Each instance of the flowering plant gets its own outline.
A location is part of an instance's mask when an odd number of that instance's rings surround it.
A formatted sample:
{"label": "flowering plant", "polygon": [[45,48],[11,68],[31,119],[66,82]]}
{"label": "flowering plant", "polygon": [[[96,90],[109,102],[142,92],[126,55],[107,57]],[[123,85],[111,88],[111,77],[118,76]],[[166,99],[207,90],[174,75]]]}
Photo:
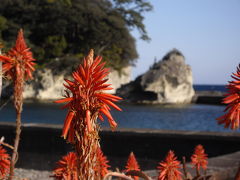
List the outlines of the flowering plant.
{"label": "flowering plant", "polygon": [[232,129],[237,129],[239,128],[240,120],[240,64],[237,68],[237,72],[232,74],[232,76],[231,76],[234,80],[229,82],[229,84],[225,87],[228,89],[228,93],[224,95],[227,96],[223,99],[223,103],[228,105],[227,106],[225,109],[226,114],[218,118],[217,119],[219,124],[224,124],[226,129],[227,128],[229,127]]}
{"label": "flowering plant", "polygon": [[100,179],[101,174],[93,172],[98,165],[97,158],[98,160],[97,152],[100,147],[99,140],[99,126],[97,122],[98,117],[102,121],[104,120],[103,116],[106,116],[112,129],[116,128],[117,124],[114,120],[110,113],[110,106],[120,111],[122,110],[114,103],[122,98],[104,92],[107,90],[111,90],[110,84],[106,84],[107,80],[106,77],[109,73],[109,69],[104,67],[105,63],[101,63],[102,59],[99,55],[94,60],[94,52],[91,50],[80,66],[72,74],[73,81],[65,79],[66,84],[63,85],[66,87],[65,94],[65,98],[55,102],[58,103],[66,103],[63,108],[68,108],[68,113],[64,122],[62,133],[62,137],[75,146],[77,159],[78,165],[77,163],[78,179]]}
{"label": "flowering plant", "polygon": [[10,168],[10,157],[7,153],[5,149],[0,145],[0,179],[4,179],[9,172]]}
{"label": "flowering plant", "polygon": [[194,154],[191,157],[192,163],[193,165],[196,169],[197,174],[199,177],[200,173],[200,167],[201,167],[205,170],[207,169],[207,165],[208,163],[207,158],[208,160],[207,155],[204,151],[205,151],[202,145],[197,145],[195,148]]}
{"label": "flowering plant", "polygon": [[[125,166],[126,170],[124,171],[128,172],[133,170],[138,171],[140,171],[140,167],[137,161],[133,152],[131,152],[128,158],[127,165]],[[138,180],[139,178],[137,176],[133,176],[134,180]]]}
{"label": "flowering plant", "polygon": [[161,180],[181,180],[181,172],[179,171],[180,167],[180,163],[175,156],[174,152],[170,150],[167,155],[164,161],[160,162],[158,168],[160,171],[158,179]]}
{"label": "flowering plant", "polygon": [[15,46],[9,50],[6,54],[0,55],[0,61],[3,63],[2,68],[3,73],[10,79],[13,81],[14,87],[14,104],[16,111],[16,135],[15,137],[13,153],[11,158],[10,175],[10,179],[12,179],[14,175],[14,168],[17,161],[17,156],[19,143],[20,139],[21,129],[21,117],[23,102],[23,96],[24,84],[26,80],[31,79],[33,78],[32,73],[35,69],[33,66],[35,65],[34,61],[35,61],[30,50],[27,46],[24,39],[23,31],[24,30],[20,29],[16,40]]}
{"label": "flowering plant", "polygon": [[[72,74],[72,80],[65,79],[65,93],[64,98],[56,101],[56,103],[65,103],[64,108],[69,109],[65,119],[62,131],[62,136],[66,141],[74,146],[76,152],[71,152],[58,161],[52,177],[58,180],[63,180],[106,179],[110,176],[117,176],[123,179],[134,180],[140,179],[139,177],[150,180],[151,178],[141,171],[138,163],[132,151],[129,156],[126,167],[122,172],[110,172],[107,157],[103,155],[99,142],[99,132],[100,128],[97,119],[104,121],[105,117],[113,131],[117,125],[110,112],[112,107],[121,112],[122,110],[114,103],[122,99],[119,97],[105,92],[112,89],[111,84],[107,84],[108,79],[109,69],[104,67],[106,63],[102,62],[102,57],[98,56],[94,59],[94,53],[92,49],[83,62]],[[0,60],[3,64],[3,71],[8,78],[13,80],[14,86],[14,103],[17,114],[17,120],[16,135],[11,162],[9,161],[10,157],[0,145],[0,179],[6,177],[10,170],[9,180],[13,178],[21,129],[21,116],[23,101],[23,90],[25,81],[33,78],[32,73],[35,69],[34,68],[35,63],[30,50],[26,45],[23,35],[23,31],[20,30],[14,47],[6,54],[0,55]],[[207,155],[202,145],[196,145],[194,153],[191,157],[193,167],[196,169],[196,176],[192,178],[186,170],[185,161],[183,159],[183,173],[179,172],[181,163],[177,158],[172,150],[169,151],[164,161],[161,161],[158,166],[159,174],[157,178],[160,180],[180,180],[208,179],[211,177],[206,175],[201,175],[200,171],[201,167],[206,172],[208,161]],[[230,81],[227,87],[229,91],[222,103],[228,104],[225,110],[228,113],[218,118],[219,124],[224,124],[232,129],[238,129],[240,120],[240,110],[239,106],[240,100],[239,96],[240,88],[240,65],[237,69],[237,73],[233,73],[232,77],[235,81]]]}

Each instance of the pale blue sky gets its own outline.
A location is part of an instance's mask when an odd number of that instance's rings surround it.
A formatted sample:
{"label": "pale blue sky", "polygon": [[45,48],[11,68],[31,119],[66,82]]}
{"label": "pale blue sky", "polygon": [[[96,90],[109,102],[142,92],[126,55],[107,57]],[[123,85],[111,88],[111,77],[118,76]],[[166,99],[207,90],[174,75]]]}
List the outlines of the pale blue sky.
{"label": "pale blue sky", "polygon": [[194,84],[225,84],[231,79],[230,77],[231,73],[236,71],[236,67],[240,62],[240,0],[150,0],[155,9],[152,12],[146,13],[144,22],[149,35],[153,39],[148,43],[138,39],[139,35],[136,30],[132,33],[137,40],[137,49],[139,54],[139,58],[136,64],[136,68],[133,68],[133,78],[145,72],[153,62],[155,56],[159,60],[170,50],[174,48],[178,49],[184,54],[186,61],[192,68],[194,80]]}

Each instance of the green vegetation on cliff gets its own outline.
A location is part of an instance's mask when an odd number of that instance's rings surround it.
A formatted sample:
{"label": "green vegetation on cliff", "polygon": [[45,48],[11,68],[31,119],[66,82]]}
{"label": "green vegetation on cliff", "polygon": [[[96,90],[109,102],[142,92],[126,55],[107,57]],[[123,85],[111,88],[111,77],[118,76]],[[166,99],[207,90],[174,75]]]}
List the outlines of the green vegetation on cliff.
{"label": "green vegetation on cliff", "polygon": [[151,10],[153,8],[147,0],[33,0],[5,0],[1,2],[0,11],[0,39],[8,49],[13,43],[17,32],[20,28],[24,28],[26,40],[30,45],[39,64],[43,65],[57,61],[63,66],[73,64],[91,48],[94,48],[96,54],[101,54],[107,60],[108,65],[116,69],[120,69],[126,65],[133,64],[138,56],[137,53],[134,39],[129,32],[134,28],[138,29],[141,37],[144,41],[149,39],[143,23],[143,13]]}

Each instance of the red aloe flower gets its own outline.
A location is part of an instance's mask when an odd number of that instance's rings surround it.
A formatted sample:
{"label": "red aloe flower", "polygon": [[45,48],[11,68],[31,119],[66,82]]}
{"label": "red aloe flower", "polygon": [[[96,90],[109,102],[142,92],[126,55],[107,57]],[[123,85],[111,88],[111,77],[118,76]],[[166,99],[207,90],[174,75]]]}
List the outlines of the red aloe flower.
{"label": "red aloe flower", "polygon": [[110,166],[108,164],[109,160],[108,162],[106,155],[105,157],[101,149],[102,148],[98,148],[96,154],[97,152],[97,159],[95,168],[95,172],[100,174],[101,178],[105,178],[103,177],[108,173],[108,169]]}
{"label": "red aloe flower", "polygon": [[3,146],[0,146],[0,179],[4,179],[9,172],[10,166],[10,157],[6,152],[6,150],[1,147]]}
{"label": "red aloe flower", "polygon": [[207,158],[208,160],[207,154],[205,154],[205,151],[202,145],[197,145],[195,148],[194,154],[191,157],[192,163],[195,168],[196,168],[198,174],[201,166],[203,169],[207,169],[207,165],[208,163]]}
{"label": "red aloe flower", "polygon": [[181,180],[181,172],[179,171],[180,165],[180,161],[177,160],[177,156],[176,158],[174,152],[170,150],[167,155],[165,159],[165,161],[160,162],[158,167],[157,167],[160,171],[158,179],[161,180]]}
{"label": "red aloe flower", "polygon": [[32,61],[36,61],[33,58],[29,48],[27,48],[24,38],[22,29],[18,33],[17,39],[14,47],[5,55],[0,55],[0,59],[3,63],[2,69],[5,74],[13,80],[14,88],[14,104],[16,111],[17,116],[16,121],[16,133],[14,145],[14,148],[11,160],[10,175],[10,179],[13,179],[14,173],[14,167],[17,160],[17,154],[20,137],[21,129],[21,116],[23,101],[23,95],[24,83],[26,79],[32,78],[32,71],[36,70],[32,67],[36,64]]}
{"label": "red aloe flower", "polygon": [[[127,165],[125,166],[126,170],[125,171],[127,172],[133,170],[140,171],[140,167],[137,161],[133,152],[131,152],[129,156],[127,161]],[[136,176],[132,177],[136,180],[140,179]]]}
{"label": "red aloe flower", "polygon": [[53,174],[55,174],[51,177],[53,177],[57,180],[78,180],[77,173],[77,157],[75,153],[74,152],[70,152],[65,156],[61,157],[63,158],[57,162],[57,167],[54,169]]}
{"label": "red aloe flower", "polygon": [[72,74],[73,81],[65,80],[66,84],[63,85],[66,87],[65,93],[66,91],[65,98],[60,100],[56,101],[56,103],[68,103],[62,108],[68,108],[68,113],[64,122],[62,133],[62,136],[69,142],[75,145],[78,162],[77,166],[79,179],[99,179],[100,174],[94,173],[97,163],[97,149],[100,147],[99,142],[99,125],[96,123],[97,119],[103,120],[103,116],[104,114],[107,118],[111,127],[114,128],[118,125],[117,124],[112,117],[110,113],[110,106],[120,111],[122,110],[114,103],[112,103],[122,99],[121,98],[110,94],[105,93],[106,90],[111,90],[110,84],[106,84],[107,80],[106,77],[109,73],[109,69],[104,68],[105,63],[101,63],[102,58],[98,56],[94,59],[94,54],[92,49],[88,56],[84,60],[82,64]]}
{"label": "red aloe flower", "polygon": [[224,95],[227,96],[223,99],[223,103],[225,104],[228,104],[225,110],[226,114],[218,118],[217,119],[219,124],[225,124],[225,128],[231,127],[229,128],[233,129],[237,129],[239,128],[240,118],[240,64],[238,68],[237,66],[237,73],[233,73],[231,76],[234,80],[235,81],[230,81],[228,85],[225,87],[228,89],[228,93]]}
{"label": "red aloe flower", "polygon": [[4,73],[12,78],[10,79],[16,79],[16,76],[19,76],[21,72],[21,69],[23,69],[24,73],[24,79],[32,79],[32,71],[36,70],[35,69],[33,66],[36,64],[32,61],[36,61],[35,60],[32,55],[32,53],[29,48],[27,48],[24,38],[23,34],[23,30],[21,29],[18,33],[17,39],[14,47],[5,55],[1,55],[0,57],[0,61],[4,62],[3,63],[3,73]]}
{"label": "red aloe flower", "polygon": [[121,98],[110,94],[105,93],[106,90],[111,90],[110,84],[106,84],[107,80],[106,77],[109,73],[109,69],[104,68],[105,63],[101,63],[102,57],[98,56],[93,60],[93,50],[91,50],[88,57],[84,59],[83,65],[80,65],[77,70],[72,73],[73,81],[65,80],[66,84],[63,85],[67,88],[65,98],[54,102],[59,103],[68,103],[62,108],[68,108],[69,110],[67,116],[65,120],[64,125],[62,132],[62,136],[66,139],[68,136],[68,141],[72,143],[74,142],[74,129],[78,129],[80,126],[84,125],[90,133],[93,131],[93,119],[100,118],[98,119],[103,120],[103,116],[104,114],[107,118],[111,127],[114,128],[118,125],[117,124],[112,117],[110,113],[110,106],[120,111],[122,110],[114,103],[112,103],[122,99]]}

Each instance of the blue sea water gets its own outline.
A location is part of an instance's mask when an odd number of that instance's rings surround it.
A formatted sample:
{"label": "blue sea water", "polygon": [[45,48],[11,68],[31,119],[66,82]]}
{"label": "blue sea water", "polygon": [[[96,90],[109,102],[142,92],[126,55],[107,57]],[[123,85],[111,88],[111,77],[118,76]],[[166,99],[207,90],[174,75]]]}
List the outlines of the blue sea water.
{"label": "blue sea water", "polygon": [[[218,125],[215,119],[223,114],[224,106],[210,105],[200,105],[196,104],[184,105],[145,105],[123,104],[118,105],[123,109],[123,112],[113,111],[112,110],[112,114],[118,124],[118,127],[123,128],[137,128],[152,129],[175,130],[180,130],[203,131],[214,131],[218,132],[231,131],[225,129],[221,126]],[[23,123],[40,123],[59,124],[63,124],[66,115],[66,111],[59,108],[62,107],[53,103],[26,103],[24,106],[23,116],[22,119]],[[0,121],[15,122],[15,112],[11,103],[3,108],[0,112]],[[109,126],[106,120],[101,125],[102,127]]]}
{"label": "blue sea water", "polygon": [[[137,128],[152,129],[175,130],[205,131],[212,131],[221,132],[230,131],[222,126],[217,124],[216,118],[222,115],[224,110],[225,106],[221,105],[206,105],[200,104],[178,105],[147,105],[125,104],[118,105],[123,109],[123,112],[119,112],[114,110],[113,109],[112,114],[118,124],[118,127],[123,128]],[[59,124],[63,124],[66,114],[66,110],[60,110],[61,105],[52,103],[25,103],[24,106],[23,115],[22,119],[23,123],[40,123]],[[11,122],[15,122],[15,111],[12,104],[10,103],[0,111],[0,121]],[[226,92],[225,85],[194,85],[194,89],[198,91],[206,91],[210,90]],[[102,127],[109,126],[106,120],[102,123],[99,121]]]}
{"label": "blue sea water", "polygon": [[195,84],[197,85],[193,85],[194,90],[197,91],[216,91],[225,92],[227,91],[226,86],[227,85],[203,85]]}

